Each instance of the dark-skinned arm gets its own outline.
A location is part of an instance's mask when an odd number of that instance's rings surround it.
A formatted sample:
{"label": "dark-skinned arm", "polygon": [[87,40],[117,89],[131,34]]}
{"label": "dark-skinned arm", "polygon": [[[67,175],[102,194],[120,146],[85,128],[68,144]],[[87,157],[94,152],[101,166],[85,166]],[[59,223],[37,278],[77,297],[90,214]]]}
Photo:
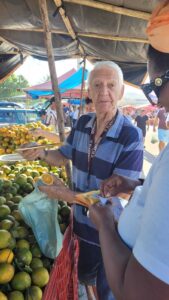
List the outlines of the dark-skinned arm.
{"label": "dark-skinned arm", "polygon": [[90,208],[90,216],[92,220],[95,224],[99,232],[100,243],[102,252],[103,260],[108,281],[110,287],[112,291],[115,296],[116,300],[158,300],[160,299],[165,300],[169,300],[169,286],[154,276],[144,268],[138,262],[133,255],[131,250],[124,243],[117,232],[110,205],[100,207],[96,204]]}

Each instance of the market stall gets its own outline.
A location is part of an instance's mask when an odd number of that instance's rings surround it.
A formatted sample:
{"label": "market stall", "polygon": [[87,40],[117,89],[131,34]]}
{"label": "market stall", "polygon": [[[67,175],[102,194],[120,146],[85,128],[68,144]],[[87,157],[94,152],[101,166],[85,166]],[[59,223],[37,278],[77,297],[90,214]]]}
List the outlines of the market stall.
{"label": "market stall", "polygon": [[[139,85],[144,79],[146,72],[146,53],[148,42],[146,37],[145,30],[151,12],[158,0],[137,2],[126,0],[125,2],[113,0],[106,1],[76,0],[51,0],[46,2],[46,0],[17,0],[13,1],[5,0],[0,0],[0,79],[2,81],[14,71],[24,60],[29,54],[39,59],[48,59],[53,90],[55,97],[58,101],[57,110],[59,122],[59,130],[61,142],[64,140],[64,126],[59,86],[55,68],[54,60],[78,57],[82,58],[85,64],[86,58],[92,62],[103,60],[112,60],[118,63],[121,67],[124,73],[125,80],[135,85]],[[23,292],[27,294],[28,299],[31,299],[36,292],[34,299],[38,300],[42,298],[42,288],[48,283],[50,267],[44,270],[45,266],[43,261],[43,275],[44,279],[43,283],[38,281],[42,276],[32,274],[33,267],[28,268],[32,261],[31,256],[35,258],[40,258],[39,248],[34,254],[28,253],[28,247],[26,257],[30,257],[28,261],[23,260],[22,255],[16,253],[19,247],[15,245],[15,237],[17,243],[33,233],[20,228],[21,217],[18,213],[18,204],[26,194],[32,192],[37,178],[42,181],[42,174],[46,172],[51,171],[66,180],[65,170],[52,169],[48,169],[48,166],[36,165],[32,165],[27,163],[12,164],[10,168],[5,164],[1,167],[3,176],[0,181],[0,186],[2,194],[0,208],[1,213],[0,246],[0,256],[3,261],[0,265],[1,270],[0,273],[1,295],[3,298],[2,290],[4,294],[12,293],[15,288],[22,297]],[[8,128],[9,138],[6,131],[3,134],[3,138],[11,139],[13,132]],[[39,287],[35,291],[31,287],[32,283]],[[14,226],[15,230],[11,236],[10,228]],[[12,215],[11,220],[7,221],[7,215]],[[20,272],[24,275],[24,279],[19,277]],[[82,84],[81,95],[83,95],[83,80]],[[63,224],[62,218],[58,223]],[[82,78],[84,79],[84,66]],[[59,204],[64,207],[64,202]],[[64,219],[66,214],[62,212]],[[17,261],[21,261],[22,267]],[[24,131],[18,130],[19,134]],[[8,299],[5,295],[3,299]],[[6,144],[8,140],[3,141]],[[23,138],[21,134],[20,140]],[[70,210],[66,208],[65,211]]]}
{"label": "market stall", "polygon": [[[58,78],[59,89],[61,94],[62,99],[71,99],[75,98],[80,99],[81,97],[81,84],[83,71],[81,67],[77,72],[75,69],[73,69],[67,72]],[[52,89],[52,85],[51,81],[49,81],[44,83],[23,89],[23,90],[27,95],[27,96],[32,98],[33,99],[45,98],[49,98],[53,96],[54,92]],[[86,82],[88,72],[86,69],[84,79]],[[87,92],[88,91],[84,91],[86,96]]]}

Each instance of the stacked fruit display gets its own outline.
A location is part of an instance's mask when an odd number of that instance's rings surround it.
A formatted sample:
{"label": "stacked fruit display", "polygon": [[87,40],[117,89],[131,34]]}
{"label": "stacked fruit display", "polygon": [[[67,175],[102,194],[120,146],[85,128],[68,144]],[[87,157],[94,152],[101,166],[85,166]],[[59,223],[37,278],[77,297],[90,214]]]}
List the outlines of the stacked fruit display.
{"label": "stacked fruit display", "polygon": [[[43,290],[49,279],[49,274],[53,261],[42,254],[36,241],[32,231],[24,222],[18,208],[18,203],[22,201],[23,197],[33,191],[34,187],[34,182],[43,174],[50,171],[61,178],[65,177],[65,170],[60,168],[53,167],[49,168],[44,162],[29,162],[17,163],[11,166],[3,165],[1,166],[0,187],[0,264],[0,300],[18,300],[22,299],[33,300],[38,300],[42,299]],[[69,222],[70,208],[63,202],[59,201],[59,205],[58,220],[63,234]]]}
{"label": "stacked fruit display", "polygon": [[[31,134],[31,130],[33,129],[40,128],[44,130],[50,131],[50,127],[48,127],[43,124],[39,121],[35,123],[29,123],[25,125],[14,125],[3,127],[0,128],[0,155],[5,154],[9,154],[14,153],[16,148],[17,148],[21,145],[34,141],[36,141],[37,139],[32,136]],[[48,143],[47,139],[45,139],[39,140],[38,138],[38,142],[38,143],[42,143],[44,144]]]}

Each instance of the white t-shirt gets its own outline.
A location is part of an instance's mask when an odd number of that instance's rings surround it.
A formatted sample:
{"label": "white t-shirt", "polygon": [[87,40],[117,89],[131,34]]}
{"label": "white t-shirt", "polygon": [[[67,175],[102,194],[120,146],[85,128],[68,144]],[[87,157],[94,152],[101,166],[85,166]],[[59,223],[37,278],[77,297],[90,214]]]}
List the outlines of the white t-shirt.
{"label": "white t-shirt", "polygon": [[77,120],[79,115],[79,110],[77,108],[73,113],[72,118],[75,120]]}
{"label": "white t-shirt", "polygon": [[147,177],[143,187],[137,187],[130,202],[123,211],[119,219],[118,230],[120,235],[127,245],[133,249],[133,253],[138,262],[146,269],[155,276],[169,285],[169,144],[166,147],[157,158],[154,163]]}
{"label": "white t-shirt", "polygon": [[58,131],[58,125],[57,118],[57,114],[55,110],[53,110],[49,107],[47,110],[46,115],[46,124],[51,125],[55,128],[56,131]]}

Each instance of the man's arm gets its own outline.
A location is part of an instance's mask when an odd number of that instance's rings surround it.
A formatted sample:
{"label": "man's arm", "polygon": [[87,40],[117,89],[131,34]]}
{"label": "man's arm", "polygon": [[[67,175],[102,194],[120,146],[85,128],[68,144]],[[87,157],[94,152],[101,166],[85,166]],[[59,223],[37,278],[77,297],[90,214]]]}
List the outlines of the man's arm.
{"label": "man's arm", "polygon": [[40,158],[41,159],[46,161],[49,165],[56,166],[65,166],[68,161],[68,159],[58,150],[51,150],[49,151],[45,150]]}
{"label": "man's arm", "polygon": [[48,139],[50,141],[51,141],[55,143],[60,143],[60,139],[59,136],[55,133],[45,130],[41,129],[42,128],[38,128],[36,129],[31,131],[31,135],[35,137],[44,137]]}
{"label": "man's arm", "polygon": [[26,150],[20,151],[21,155],[27,160],[33,160],[40,159],[46,161],[49,165],[58,166],[65,166],[68,161],[68,159],[58,150],[47,150],[49,151],[42,149],[32,149],[30,150]]}

